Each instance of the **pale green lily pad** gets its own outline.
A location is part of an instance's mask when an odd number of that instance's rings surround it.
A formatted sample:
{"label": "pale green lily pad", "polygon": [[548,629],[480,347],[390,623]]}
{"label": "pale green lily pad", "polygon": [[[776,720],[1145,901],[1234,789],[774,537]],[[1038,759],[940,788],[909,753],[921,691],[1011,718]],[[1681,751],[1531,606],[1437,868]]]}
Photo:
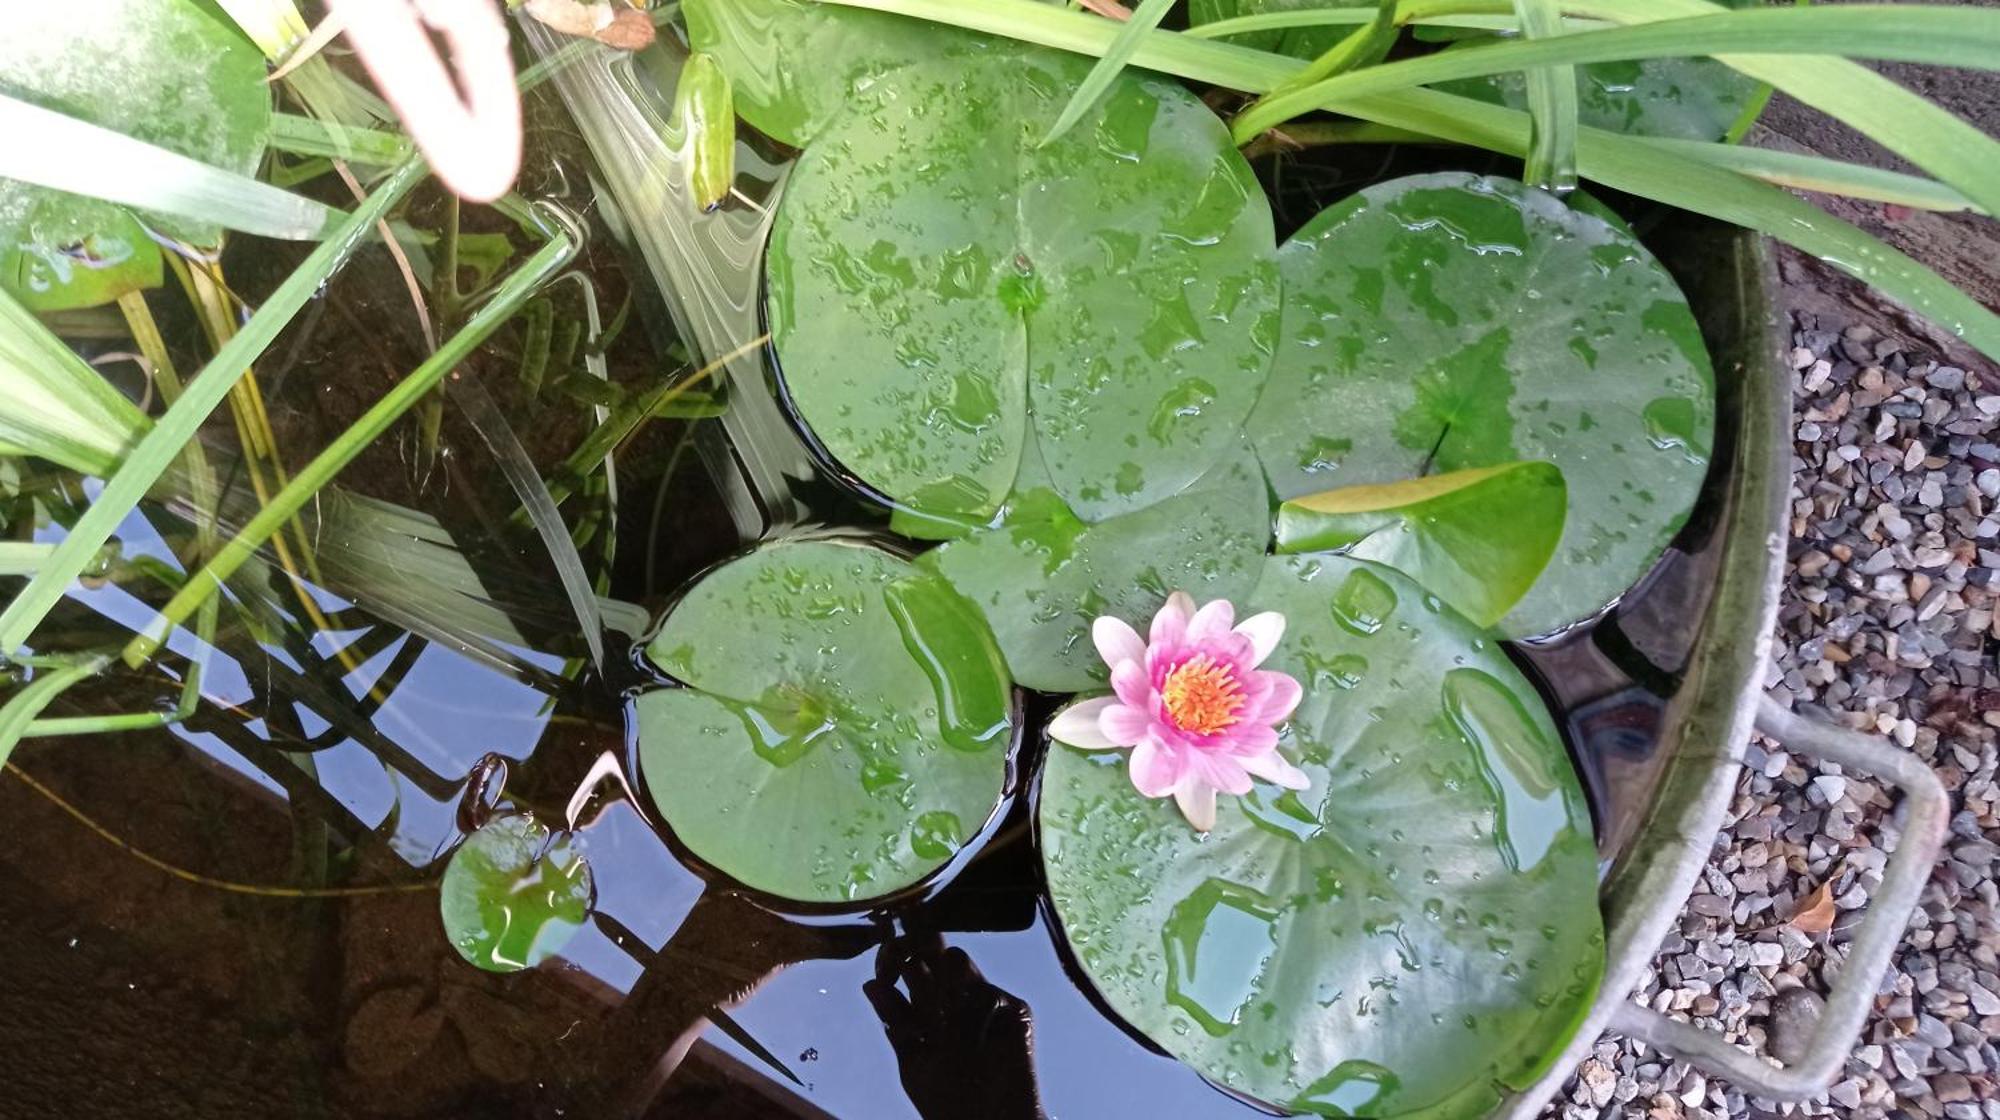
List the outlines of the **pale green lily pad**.
{"label": "pale green lily pad", "polygon": [[1260,783],[1249,796],[1220,796],[1216,825],[1205,837],[1190,830],[1170,799],[1144,799],[1127,778],[1125,752],[1050,747],[1038,813],[1047,883],[1064,935],[1101,997],[1126,1022],[1219,1085],[1283,1107],[1334,1116],[1468,1118],[1485,1114],[1505,1088],[1528,1085],[1567,1041],[1594,997],[1604,962],[1589,814],[1560,739],[1534,690],[1493,642],[1397,572],[1341,556],[1272,558],[1246,610],[1283,612],[1289,629],[1266,667],[1294,674],[1306,692],[1278,747],[1312,779],[1301,794]]}
{"label": "pale green lily pad", "polygon": [[1672,278],[1628,231],[1511,180],[1444,172],[1380,183],[1322,212],[1280,250],[1287,300],[1281,350],[1249,430],[1279,498],[1531,459],[1555,463],[1568,484],[1569,514],[1551,568],[1499,624],[1509,637],[1545,633],[1594,614],[1642,577],[1687,517],[1706,473],[1714,420],[1713,374],[1694,319]]}
{"label": "pale green lily pad", "polygon": [[1342,550],[1346,555],[1383,564],[1403,572],[1477,624],[1490,627],[1507,614],[1543,572],[1560,539],[1566,515],[1567,492],[1561,472],[1550,463],[1528,462],[1451,472],[1391,483],[1354,486],[1293,499],[1280,505],[1276,530],[1277,551],[1291,553]]}
{"label": "pale green lily pad", "polygon": [[[85,3],[11,3],[0,6],[0,93],[76,117],[227,170],[254,175],[269,137],[271,96],[263,56],[212,9],[189,0],[91,0]],[[121,207],[0,178],[0,285],[32,307],[49,310],[90,305],[159,281],[159,254]],[[221,242],[220,228],[143,215],[145,222],[176,238],[210,249]]]}
{"label": "pale green lily pad", "polygon": [[1003,658],[978,611],[941,578],[870,545],[839,539],[769,544],[706,575],[674,607],[646,651],[650,660],[686,686],[648,691],[637,702],[642,775],[667,824],[694,855],[744,885],[782,898],[809,903],[855,903],[913,886],[949,861],[986,823],[1003,795],[1014,728],[1012,687]]}
{"label": "pale green lily pad", "polygon": [[[1768,87],[1714,60],[1702,58],[1666,58],[1607,62],[1577,66],[1578,118],[1583,125],[1629,134],[1708,141],[1719,141],[1746,128],[1765,100]],[[1437,89],[1518,109],[1527,109],[1525,76],[1513,73],[1440,83]]]}
{"label": "pale green lily pad", "polygon": [[731,80],[735,105],[742,118],[772,138],[802,147],[832,121],[874,97],[882,78],[903,66],[953,55],[982,53],[997,47],[980,36],[951,27],[884,13],[801,0],[684,0],[683,9],[692,48],[713,54]]}
{"label": "pale green lily pad", "polygon": [[920,562],[940,572],[985,613],[1017,682],[1048,692],[1074,692],[1103,687],[1108,672],[1089,638],[1092,621],[1106,615],[1123,618],[1142,632],[1171,591],[1184,590],[1201,602],[1219,598],[1241,601],[1255,585],[1270,537],[1269,499],[1262,474],[1246,453],[1223,461],[1189,489],[1145,509],[1093,524],[1084,523],[1050,489],[1036,488],[1016,492],[998,524],[933,550]]}
{"label": "pale green lily pad", "polygon": [[594,902],[591,868],[567,832],[555,834],[529,815],[496,816],[475,832],[452,854],[440,890],[440,914],[448,937],[455,950],[470,963],[486,971],[509,972],[532,968],[560,950],[581,928]]}
{"label": "pale green lily pad", "polygon": [[1027,433],[1034,430],[1055,491],[1086,521],[1134,511],[1182,491],[1235,443],[1269,364],[1277,297],[1270,209],[1217,118],[1177,84],[1124,74],[1078,126],[1048,147],[1036,146],[1089,68],[1085,60],[1025,50],[1014,57],[907,66],[885,79],[896,95],[836,123],[807,149],[789,182],[769,247],[769,320],[789,398],[828,455],[874,490],[923,513],[984,519],[996,512],[1015,481]]}

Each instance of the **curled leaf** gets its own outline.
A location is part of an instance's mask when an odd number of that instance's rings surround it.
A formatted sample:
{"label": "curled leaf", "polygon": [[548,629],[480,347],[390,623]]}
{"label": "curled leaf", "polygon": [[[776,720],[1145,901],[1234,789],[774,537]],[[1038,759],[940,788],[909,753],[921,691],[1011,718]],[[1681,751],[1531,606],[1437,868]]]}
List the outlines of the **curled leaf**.
{"label": "curled leaf", "polygon": [[735,117],[731,84],[712,55],[699,51],[690,56],[681,72],[676,89],[674,114],[688,157],[684,162],[689,195],[703,213],[715,209],[727,196],[734,181]]}
{"label": "curled leaf", "polygon": [[1517,462],[1381,484],[1351,486],[1293,499],[1280,505],[1277,527],[1278,551],[1290,553],[1338,550],[1399,569],[1481,626],[1495,625],[1527,592],[1551,559],[1566,523],[1567,490],[1561,470],[1548,462]]}
{"label": "curled leaf", "polygon": [[1829,883],[1822,882],[1814,891],[1801,901],[1796,911],[1787,923],[1790,927],[1810,936],[1824,934],[1830,929],[1837,915],[1837,909],[1830,893]]}

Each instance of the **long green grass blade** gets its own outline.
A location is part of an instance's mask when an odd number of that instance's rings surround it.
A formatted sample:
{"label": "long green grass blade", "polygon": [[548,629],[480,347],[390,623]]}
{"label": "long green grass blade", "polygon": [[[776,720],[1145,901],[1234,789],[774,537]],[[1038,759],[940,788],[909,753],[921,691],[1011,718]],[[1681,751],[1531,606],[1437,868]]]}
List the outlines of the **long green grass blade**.
{"label": "long green grass blade", "polygon": [[49,558],[55,546],[50,543],[22,541],[0,541],[0,576],[30,576]]}
{"label": "long green grass blade", "polygon": [[409,153],[411,145],[408,139],[396,133],[341,124],[287,113],[273,113],[270,143],[274,149],[297,155],[350,159],[357,162],[387,166],[401,162]]}
{"label": "long green grass blade", "polygon": [[1080,85],[1040,143],[1043,148],[1064,135],[1096,103],[1127,64],[1146,34],[1157,27],[1175,4],[1177,0],[1142,0],[1129,19],[1121,25],[1112,43]]}
{"label": "long green grass blade", "polygon": [[1645,140],[1650,147],[1713,167],[1734,171],[1779,186],[1934,211],[1985,212],[1959,191],[1927,178],[1812,155],[1732,144],[1651,136]]}
{"label": "long green grass blade", "polygon": [[[1690,161],[1680,150],[1662,148],[1658,141],[1587,129],[1579,130],[1579,174],[1627,192],[1758,230],[1828,261],[1928,317],[1991,357],[2000,357],[2000,317],[1922,265],[1804,201],[1723,167]],[[1528,122],[1524,113],[1434,91],[1418,89],[1343,100],[1326,108],[1380,124],[1518,156],[1526,152]],[[1033,0],[819,0],[826,3],[885,11],[1020,39],[1087,55],[1101,55],[1110,42],[1102,21],[1047,7]],[[1303,71],[1301,61],[1239,46],[1155,30],[1132,56],[1132,65],[1248,92],[1268,92]],[[1625,0],[1592,0],[1602,8],[1586,14],[1631,15]],[[1701,0],[1658,0],[1663,5],[1701,4]]]}
{"label": "long green grass blade", "polygon": [[[1534,185],[1562,193],[1576,186],[1575,148],[1578,125],[1578,95],[1574,65],[1548,64],[1526,70],[1527,97],[1532,123],[1530,146],[1525,162],[1525,180]],[[1562,34],[1562,20],[1557,0],[1514,0],[1522,32],[1528,40],[1547,40]]]}
{"label": "long green grass blade", "polygon": [[149,425],[146,416],[19,303],[0,289],[0,401],[0,444],[46,459],[73,470],[99,476],[107,476]]}
{"label": "long green grass blade", "polygon": [[184,389],[181,396],[139,441],[44,567],[0,614],[0,653],[19,648],[148,490],[158,481],[221,400],[286,325],[371,232],[375,224],[424,175],[424,164],[414,157],[404,163],[326,239],[319,244]]}
{"label": "long green grass blade", "polygon": [[40,670],[30,682],[13,695],[0,710],[0,766],[4,766],[12,752],[35,719],[55,698],[72,686],[100,671],[108,662],[108,657],[94,656],[73,663]]}
{"label": "long green grass blade", "polygon": [[[1858,5],[1854,6],[1728,10],[1541,39],[1512,40],[1409,59],[1335,77],[1271,100],[1241,127],[1258,132],[1312,109],[1326,100],[1548,66],[1638,59],[1711,55],[1758,79],[1786,88],[1785,81],[1795,81],[1810,92],[1793,94],[1819,110],[1834,113],[1826,101],[1836,84],[1811,77],[1825,60],[1785,59],[1782,55],[1846,54],[1854,57],[2000,69],[2000,11],[1963,8]],[[1603,15],[1627,10],[1615,0],[1581,0]],[[1943,112],[1917,98],[1928,111],[1909,121],[1913,125]],[[1891,83],[1849,62],[1838,67],[1878,78],[1871,86]],[[1760,54],[1746,68],[1743,57],[1722,57],[1752,49]]]}
{"label": "long green grass blade", "polygon": [[340,217],[340,212],[318,202],[90,123],[0,94],[0,176],[101,199],[184,220],[274,238],[300,240],[317,238]]}
{"label": "long green grass blade", "polygon": [[200,570],[192,574],[151,623],[128,643],[123,655],[129,665],[148,659],[172,628],[180,624],[286,522],[297,513],[358,454],[386,432],[394,422],[425,396],[575,255],[582,238],[576,231],[555,227],[549,241],[508,277],[458,332],[358,418],[343,434],[291,478]]}
{"label": "long green grass blade", "polygon": [[[1189,37],[1214,39],[1262,31],[1365,24],[1374,18],[1377,9],[1370,7],[1329,7],[1294,9],[1253,14],[1193,26],[1181,33]],[[1512,15],[1444,14],[1399,12],[1397,24],[1495,31],[1516,31],[1520,25]],[[1566,30],[1571,31],[1610,26],[1606,21],[1565,17],[1563,23]]]}

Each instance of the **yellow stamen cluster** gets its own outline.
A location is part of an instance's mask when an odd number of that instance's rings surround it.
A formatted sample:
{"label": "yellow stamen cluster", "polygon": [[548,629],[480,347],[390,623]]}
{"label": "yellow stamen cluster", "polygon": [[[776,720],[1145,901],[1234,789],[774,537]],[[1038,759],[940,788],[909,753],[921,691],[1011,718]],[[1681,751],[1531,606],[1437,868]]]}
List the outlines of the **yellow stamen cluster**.
{"label": "yellow stamen cluster", "polygon": [[1237,723],[1246,701],[1241,685],[1231,667],[1216,663],[1208,654],[1198,654],[1169,672],[1162,686],[1162,699],[1168,715],[1181,730],[1196,734],[1214,734]]}

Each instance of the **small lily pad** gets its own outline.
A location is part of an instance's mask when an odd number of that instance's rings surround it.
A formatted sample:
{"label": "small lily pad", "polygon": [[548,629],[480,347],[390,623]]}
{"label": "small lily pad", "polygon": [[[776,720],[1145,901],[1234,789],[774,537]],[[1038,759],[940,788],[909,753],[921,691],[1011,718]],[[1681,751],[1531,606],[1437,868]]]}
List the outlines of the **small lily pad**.
{"label": "small lily pad", "polygon": [[1270,363],[1278,295],[1271,216],[1261,191],[1215,115],[1176,83],[1124,73],[1077,126],[1044,148],[1041,140],[1089,70],[1087,61],[1038,49],[905,65],[879,80],[875,100],[832,123],[808,146],[788,184],[769,245],[769,320],[787,395],[818,443],[840,466],[892,502],[935,517],[989,520],[1014,487],[1029,434],[1035,435],[1055,493],[1086,522],[1133,512],[1182,491],[1234,446]]}
{"label": "small lily pad", "polygon": [[986,823],[1004,794],[1014,727],[1012,686],[1000,651],[979,612],[940,577],[870,545],[836,539],[770,544],[707,574],[674,606],[646,651],[650,660],[685,686],[648,691],[637,702],[642,775],[666,822],[694,855],[745,886],[797,902],[847,905],[913,886],[950,860]]}
{"label": "small lily pad", "polygon": [[1098,616],[1113,615],[1142,628],[1173,590],[1185,590],[1200,600],[1245,598],[1257,580],[1271,532],[1266,484],[1253,459],[1241,453],[1221,463],[1188,490],[1145,509],[1093,524],[1084,523],[1053,491],[1038,487],[1016,492],[998,524],[928,553],[921,562],[942,574],[985,613],[1017,682],[1048,692],[1074,692],[1104,686],[1107,671],[1090,642],[1090,626]]}
{"label": "small lily pad", "polygon": [[1279,252],[1286,288],[1282,347],[1248,430],[1281,500],[1348,485],[1377,484],[1531,459],[1554,463],[1568,484],[1568,515],[1552,566],[1498,625],[1510,637],[1544,633],[1591,616],[1641,578],[1687,517],[1706,473],[1714,419],[1713,374],[1696,323],[1674,281],[1628,230],[1511,180],[1442,172],[1378,184],[1324,211]]}
{"label": "small lily pad", "polygon": [[[263,57],[219,12],[193,0],[93,0],[87,3],[0,4],[0,93],[102,126],[224,169],[247,175],[255,173],[269,136],[271,94]],[[51,310],[110,298],[157,279],[159,257],[124,209],[66,193],[0,178],[0,283],[33,306]],[[206,248],[220,244],[220,228],[143,215],[141,219],[172,236]]]}
{"label": "small lily pad", "polygon": [[1529,462],[1451,472],[1392,483],[1348,487],[1293,499],[1280,506],[1276,534],[1278,551],[1290,553],[1342,550],[1348,555],[1397,568],[1480,626],[1493,626],[1524,596],[1545,568],[1561,536],[1566,512],[1566,489],[1561,471],[1549,463]]}
{"label": "small lily pad", "polygon": [[511,972],[533,967],[560,950],[582,926],[594,902],[591,868],[569,833],[554,833],[529,815],[517,814],[494,818],[474,832],[452,855],[441,885],[440,914],[451,945],[470,963],[486,971]]}
{"label": "small lily pad", "polygon": [[1485,1114],[1505,1088],[1526,1086],[1563,1046],[1594,996],[1604,961],[1589,814],[1560,738],[1532,687],[1480,630],[1394,571],[1337,555],[1271,558],[1249,609],[1282,611],[1289,628],[1266,667],[1294,674],[1306,691],[1278,747],[1312,779],[1302,793],[1260,783],[1245,797],[1220,797],[1215,828],[1204,836],[1189,829],[1171,801],[1142,798],[1127,776],[1125,754],[1050,747],[1038,814],[1047,884],[1065,937],[1101,997],[1126,1022],[1216,1083],[1283,1108],[1332,1116],[1467,1118]]}

